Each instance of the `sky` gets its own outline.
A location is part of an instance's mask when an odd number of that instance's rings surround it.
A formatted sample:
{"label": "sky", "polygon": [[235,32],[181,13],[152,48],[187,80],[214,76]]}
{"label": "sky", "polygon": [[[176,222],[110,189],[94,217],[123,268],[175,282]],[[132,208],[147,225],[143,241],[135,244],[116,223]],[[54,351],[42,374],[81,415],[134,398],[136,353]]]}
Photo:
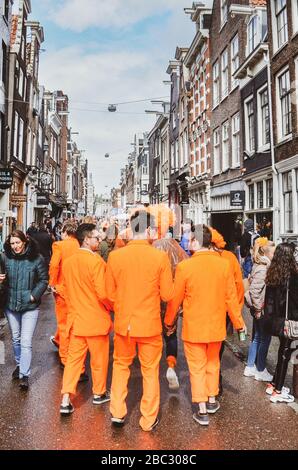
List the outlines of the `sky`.
{"label": "sky", "polygon": [[[133,149],[134,135],[151,131],[155,121],[155,116],[146,114],[144,109],[159,109],[148,101],[117,106],[117,113],[108,113],[108,104],[162,97],[166,100],[170,93],[170,86],[163,84],[163,80],[169,80],[166,70],[170,59],[174,59],[176,47],[189,47],[195,33],[195,26],[183,9],[192,5],[192,0],[31,0],[32,8],[30,19],[38,20],[44,28],[45,40],[42,46],[39,81],[48,91],[61,90],[68,95],[70,102],[70,123],[73,132],[79,132],[74,138],[89,162],[89,170],[93,175],[96,194],[110,193],[111,188],[119,185],[121,168],[126,164],[128,155]],[[106,153],[110,155],[109,159],[104,158]]]}

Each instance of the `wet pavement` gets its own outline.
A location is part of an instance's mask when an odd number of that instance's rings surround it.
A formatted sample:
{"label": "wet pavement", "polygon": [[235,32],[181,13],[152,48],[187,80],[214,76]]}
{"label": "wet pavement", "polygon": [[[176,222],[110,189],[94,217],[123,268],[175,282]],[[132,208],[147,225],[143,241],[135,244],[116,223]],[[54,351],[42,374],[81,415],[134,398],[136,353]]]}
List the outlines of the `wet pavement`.
{"label": "wet pavement", "polygon": [[140,369],[137,360],[133,365],[129,388],[128,405],[128,420],[123,429],[115,429],[110,425],[109,403],[98,406],[93,405],[90,383],[79,384],[77,397],[73,400],[75,408],[74,414],[68,417],[61,418],[59,412],[62,371],[59,366],[57,354],[49,341],[50,335],[54,333],[55,325],[52,295],[45,295],[39,322],[35,336],[33,365],[30,390],[26,393],[20,391],[17,383],[11,381],[11,374],[14,369],[11,343],[7,326],[0,331],[0,340],[5,342],[5,365],[0,365],[0,450],[35,449],[79,450],[83,449],[98,450],[160,450],[267,449],[298,449],[298,411],[285,404],[271,404],[265,393],[265,384],[243,377],[243,363],[227,348],[225,352],[223,363],[224,385],[224,395],[220,400],[221,408],[217,414],[210,417],[210,426],[205,428],[193,421],[188,372],[183,353],[183,348],[180,343],[178,372],[181,386],[178,392],[170,393],[165,379],[166,367],[164,357],[161,366],[161,420],[159,425],[152,433],[145,433],[139,427],[139,404],[142,386]]}

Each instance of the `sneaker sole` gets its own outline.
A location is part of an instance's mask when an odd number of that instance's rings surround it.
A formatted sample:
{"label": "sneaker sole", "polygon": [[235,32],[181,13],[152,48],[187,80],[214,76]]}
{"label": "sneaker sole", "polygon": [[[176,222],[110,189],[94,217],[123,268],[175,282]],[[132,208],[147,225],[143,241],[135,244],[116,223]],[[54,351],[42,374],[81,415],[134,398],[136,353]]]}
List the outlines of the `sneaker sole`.
{"label": "sneaker sole", "polygon": [[74,408],[70,409],[72,410],[60,410],[60,415],[64,415],[63,416],[72,414],[74,412]]}
{"label": "sneaker sole", "polygon": [[115,418],[111,418],[111,422],[113,426],[118,427],[119,427],[119,428],[124,426],[125,422],[126,421],[121,419]]}
{"label": "sneaker sole", "polygon": [[292,403],[296,400],[294,399],[292,400],[280,399],[271,397],[270,400],[271,403]]}
{"label": "sneaker sole", "polygon": [[93,404],[96,405],[100,405],[110,401],[110,398],[108,398],[104,400],[99,402],[93,400]]}
{"label": "sneaker sole", "polygon": [[255,377],[255,374],[249,373],[243,373],[243,376],[248,377]]}
{"label": "sneaker sole", "polygon": [[199,420],[199,418],[197,418],[197,417],[194,413],[193,418],[193,419],[198,423],[203,426],[207,426],[209,425],[209,421],[207,422],[203,421],[205,422]]}
{"label": "sneaker sole", "polygon": [[273,379],[273,375],[271,379],[267,379],[266,377],[266,379],[255,377],[256,382],[257,381],[264,382],[271,382]]}
{"label": "sneaker sole", "polygon": [[219,406],[214,410],[208,410],[207,408],[207,413],[210,414],[215,414],[220,408],[220,406]]}

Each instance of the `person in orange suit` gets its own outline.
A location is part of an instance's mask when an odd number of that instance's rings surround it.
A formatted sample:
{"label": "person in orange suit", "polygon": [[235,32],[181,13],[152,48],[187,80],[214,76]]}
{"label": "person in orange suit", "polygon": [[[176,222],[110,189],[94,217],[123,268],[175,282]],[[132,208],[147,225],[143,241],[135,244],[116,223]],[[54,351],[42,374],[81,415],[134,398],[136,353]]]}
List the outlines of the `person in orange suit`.
{"label": "person in orange suit", "polygon": [[[222,235],[216,230],[210,227],[211,232],[212,236],[212,244],[215,251],[223,258],[229,261],[237,292],[238,301],[241,309],[242,310],[244,303],[244,289],[241,268],[236,256],[232,252],[225,250],[226,243]],[[227,328],[227,332],[230,332],[232,329],[232,324],[227,314],[226,322]],[[225,342],[222,342],[222,346],[220,352],[220,357],[221,361],[224,352],[225,346]],[[221,395],[223,390],[222,379],[222,375],[220,372],[220,387],[219,394]]]}
{"label": "person in orange suit", "polygon": [[195,252],[191,259],[179,263],[176,269],[175,284],[175,294],[173,300],[168,305],[165,320],[166,326],[171,333],[171,327],[175,322],[178,309],[183,301],[183,317],[182,338],[184,342],[184,349],[189,369],[191,385],[192,401],[198,404],[198,412],[194,413],[193,417],[195,421],[202,425],[209,425],[209,413],[214,413],[221,407],[216,399],[219,389],[219,382],[220,360],[219,355],[222,341],[226,338],[226,314],[227,310],[235,329],[244,330],[245,326],[241,313],[234,281],[231,276],[231,269],[228,261],[222,258],[213,250],[211,233],[208,227],[202,225],[194,227],[191,236],[191,251]]}
{"label": "person in orange suit", "polygon": [[94,224],[83,224],[78,229],[76,235],[81,248],[65,262],[63,273],[63,292],[65,296],[68,308],[67,325],[66,330],[70,337],[68,355],[63,377],[62,395],[63,395],[60,411],[61,415],[66,415],[73,412],[74,408],[70,400],[70,395],[74,395],[86,357],[88,349],[90,353],[90,361],[93,385],[93,404],[98,405],[111,400],[106,386],[109,356],[109,333],[113,327],[110,314],[110,305],[106,299],[105,280],[106,263],[96,252],[99,246],[100,236]]}
{"label": "person in orange suit", "polygon": [[64,264],[66,260],[79,250],[79,243],[75,236],[77,227],[74,223],[67,222],[62,228],[62,241],[55,242],[52,247],[52,255],[49,270],[49,284],[54,294],[56,311],[57,327],[56,334],[50,338],[51,342],[59,349],[59,354],[62,366],[65,366],[67,358],[69,341],[66,332],[67,312],[67,308],[65,300],[61,294],[61,290]]}
{"label": "person in orange suit", "polygon": [[160,400],[159,367],[162,354],[162,326],[160,312],[160,300],[167,302],[173,297],[173,283],[170,264],[167,254],[153,248],[149,240],[153,240],[153,219],[146,210],[135,211],[131,218],[131,227],[134,238],[125,247],[110,254],[106,272],[106,287],[108,298],[114,305],[114,328],[115,332],[114,343],[114,355],[110,409],[112,416],[112,423],[117,426],[123,425],[127,414],[126,399],[128,391],[127,387],[130,374],[130,367],[136,354],[137,347],[143,379],[143,394],[140,408],[141,412],[140,425],[144,431],[151,431],[158,423],[158,416]]}

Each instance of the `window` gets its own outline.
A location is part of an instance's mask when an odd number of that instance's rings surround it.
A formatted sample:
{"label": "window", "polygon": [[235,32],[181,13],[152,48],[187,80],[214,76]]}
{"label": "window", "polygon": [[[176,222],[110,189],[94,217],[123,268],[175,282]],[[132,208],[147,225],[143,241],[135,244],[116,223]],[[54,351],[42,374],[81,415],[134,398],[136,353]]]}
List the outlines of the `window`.
{"label": "window", "polygon": [[14,138],[13,155],[14,157],[18,158],[18,134],[19,120],[19,116],[17,112],[15,110],[14,117]]}
{"label": "window", "polygon": [[9,8],[10,0],[4,0],[4,16],[7,21],[8,21],[9,12]]}
{"label": "window", "polygon": [[213,66],[213,107],[217,106],[219,103],[219,67],[218,60]]}
{"label": "window", "polygon": [[232,89],[238,86],[239,81],[233,77],[234,74],[239,67],[239,40],[238,33],[233,39],[231,43],[231,76],[232,74],[231,81],[231,87]]}
{"label": "window", "polygon": [[247,40],[247,55],[248,55],[253,52],[259,42],[258,27],[258,16],[256,15],[249,21],[248,25]]}
{"label": "window", "polygon": [[248,152],[253,153],[255,150],[255,126],[254,122],[255,122],[254,116],[253,99],[252,99],[246,103],[246,135],[246,148]]}
{"label": "window", "polygon": [[228,9],[227,8],[227,0],[221,0],[221,25],[223,25],[227,20]]}
{"label": "window", "polygon": [[1,77],[2,81],[6,87],[7,75],[7,47],[4,41],[2,41],[2,73],[0,79]]}
{"label": "window", "polygon": [[292,0],[292,17],[293,31],[294,35],[297,31],[298,33],[298,0]]}
{"label": "window", "polygon": [[25,59],[25,38],[26,37],[22,36],[21,45],[21,56],[24,61]]}
{"label": "window", "polygon": [[221,84],[221,97],[222,99],[228,95],[228,69],[228,49],[225,49],[221,56],[221,79],[222,77]]}
{"label": "window", "polygon": [[229,134],[228,130],[229,126],[229,122],[227,120],[222,126],[222,170],[224,171],[228,169],[229,167]]}
{"label": "window", "polygon": [[254,184],[250,184],[248,188],[249,188],[249,209],[252,210],[254,209]]}
{"label": "window", "polygon": [[219,132],[219,128],[214,131],[213,136],[214,157],[214,174],[219,174],[220,170],[220,149]]}
{"label": "window", "polygon": [[263,189],[263,181],[257,183],[257,207],[258,209],[262,209],[264,206]]}
{"label": "window", "polygon": [[293,232],[293,214],[292,193],[292,176],[291,172],[288,172],[283,174],[283,184],[284,206],[285,228],[286,233],[287,232]]}
{"label": "window", "polygon": [[232,167],[234,167],[239,166],[240,162],[240,120],[239,113],[238,113],[232,117]]}
{"label": "window", "polygon": [[288,35],[287,14],[287,9],[286,0],[275,0],[275,14],[276,18],[277,36],[277,40],[278,48],[279,48],[288,41]]}
{"label": "window", "polygon": [[265,146],[270,143],[270,125],[269,108],[268,93],[268,89],[266,88],[265,90],[260,93],[260,97],[261,117],[261,137],[260,141],[262,146]]}
{"label": "window", "polygon": [[19,94],[23,99],[23,94],[24,78],[24,74],[22,69],[20,67],[19,73],[19,77],[18,90]]}
{"label": "window", "polygon": [[269,209],[269,207],[273,207],[273,179],[268,179],[270,180],[266,180],[266,205]]}
{"label": "window", "polygon": [[18,156],[19,160],[23,161],[23,147],[24,133],[24,122],[22,118],[20,118],[19,121],[19,139],[18,137],[19,143],[19,149]]}
{"label": "window", "polygon": [[290,86],[290,81],[289,70],[288,70],[278,77],[279,87],[278,87],[280,107],[281,113],[281,129],[282,133],[281,137],[284,137],[288,135],[292,132],[292,126],[291,117],[292,119],[291,110],[291,99],[290,95],[291,91]]}

